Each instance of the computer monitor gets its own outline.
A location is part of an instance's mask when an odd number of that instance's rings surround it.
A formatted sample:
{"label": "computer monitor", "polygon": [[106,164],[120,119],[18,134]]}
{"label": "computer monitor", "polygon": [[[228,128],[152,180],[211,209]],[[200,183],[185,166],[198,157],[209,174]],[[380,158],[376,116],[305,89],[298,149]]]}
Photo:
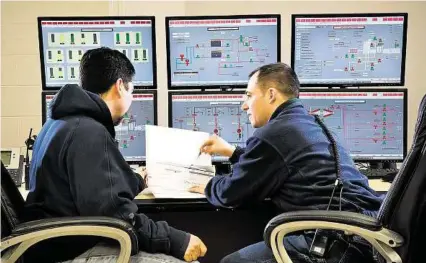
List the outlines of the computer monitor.
{"label": "computer monitor", "polygon": [[[146,159],[145,125],[157,125],[157,92],[154,90],[134,90],[133,95],[133,101],[129,110],[125,115],[120,125],[115,126],[116,138],[120,152],[121,152],[125,160],[130,163],[143,163]],[[57,92],[48,92],[44,91],[42,94],[42,120],[44,124],[48,118],[47,116],[48,108]]]}
{"label": "computer monitor", "polygon": [[176,17],[166,17],[166,35],[168,70],[168,89],[178,89],[232,87],[242,87],[247,84],[249,73],[263,65],[280,61],[280,15],[240,15],[236,16],[198,16]]}
{"label": "computer monitor", "polygon": [[403,86],[405,81],[405,66],[407,23],[407,13],[393,13],[389,14],[326,14],[292,15],[292,46],[291,63],[303,87],[330,87],[353,86]]}
{"label": "computer monitor", "polygon": [[302,90],[299,97],[302,103],[310,114],[315,115],[319,115],[326,125],[337,138],[349,151],[353,159],[360,162],[399,162],[404,160],[407,150],[407,89],[337,89],[335,90]]}
{"label": "computer monitor", "polygon": [[156,89],[156,67],[155,34],[155,21],[154,17],[136,17],[39,17],[38,21],[42,84],[43,90],[57,90],[66,84],[79,84],[79,66],[81,58],[87,50],[102,47],[107,47],[118,50],[126,55],[131,61],[136,71],[133,83],[136,88]]}
{"label": "computer monitor", "polygon": [[[248,138],[252,135],[254,131],[247,116],[246,112],[241,109],[244,99],[244,93],[241,91],[220,91],[196,92],[187,91],[183,92],[169,92],[169,127],[206,132],[218,135],[233,145],[244,146]],[[228,157],[218,156],[213,156],[213,161],[218,162],[228,161]]]}
{"label": "computer monitor", "polygon": [[42,125],[44,125],[44,124],[50,116],[49,112],[49,108],[51,103],[57,92],[51,91],[44,91],[41,93],[42,99],[41,97],[42,103]]}
{"label": "computer monitor", "polygon": [[145,125],[157,125],[157,91],[151,91],[135,90],[133,93],[133,101],[131,107],[124,117],[120,125],[115,127],[116,135],[116,139],[118,142],[118,146],[126,161],[132,163],[141,163],[146,161],[146,132]]}

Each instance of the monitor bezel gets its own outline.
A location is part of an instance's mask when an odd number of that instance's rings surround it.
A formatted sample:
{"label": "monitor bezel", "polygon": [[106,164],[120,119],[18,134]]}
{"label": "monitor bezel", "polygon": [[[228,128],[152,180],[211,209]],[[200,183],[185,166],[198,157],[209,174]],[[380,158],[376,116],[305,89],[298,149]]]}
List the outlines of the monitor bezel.
{"label": "monitor bezel", "polygon": [[[277,62],[281,62],[281,14],[254,14],[252,15],[226,15],[204,16],[167,16],[165,20],[166,34],[166,49],[167,71],[167,80],[168,90],[178,90],[203,89],[222,89],[245,88],[247,85],[247,83],[243,84],[235,84],[225,85],[221,84],[209,85],[172,85],[171,74],[170,51],[170,30],[169,23],[170,21],[189,20],[202,20],[225,19],[235,19],[258,18],[272,18],[277,19]],[[248,82],[248,75],[247,80]]]}
{"label": "monitor bezel", "polygon": [[394,86],[405,86],[405,74],[406,60],[407,38],[408,13],[340,13],[330,13],[326,14],[322,13],[323,14],[293,14],[291,20],[291,66],[294,70],[295,58],[295,31],[296,19],[301,18],[326,17],[337,17],[335,18],[343,17],[375,17],[398,16],[404,16],[403,31],[403,40],[401,71],[401,77],[398,83],[335,83],[318,83],[300,84],[301,87],[359,87]]}
{"label": "monitor bezel", "polygon": [[346,88],[342,89],[300,89],[299,94],[304,93],[327,92],[345,93],[376,92],[403,92],[404,96],[403,101],[403,157],[399,159],[392,159],[392,160],[384,158],[383,159],[363,158],[359,158],[351,157],[355,162],[360,163],[373,163],[377,162],[396,163],[404,161],[407,155],[407,140],[408,118],[407,120],[408,114],[408,90],[405,88],[383,88],[379,89],[369,88],[364,88],[360,89],[354,88]]}
{"label": "monitor bezel", "polygon": [[157,69],[156,46],[155,19],[155,16],[54,16],[48,16],[44,17],[37,17],[38,29],[39,50],[41,70],[41,75],[42,91],[57,91],[63,86],[46,87],[46,79],[44,57],[43,35],[42,32],[42,21],[54,21],[71,20],[69,21],[78,20],[130,20],[151,20],[152,48],[152,54],[153,76],[153,85],[135,85],[134,88],[137,89],[157,89]]}

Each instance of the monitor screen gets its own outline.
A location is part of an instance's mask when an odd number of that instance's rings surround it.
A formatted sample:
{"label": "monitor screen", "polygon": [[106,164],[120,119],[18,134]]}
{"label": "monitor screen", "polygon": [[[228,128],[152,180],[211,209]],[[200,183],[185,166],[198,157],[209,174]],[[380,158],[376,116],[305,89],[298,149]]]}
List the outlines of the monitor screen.
{"label": "monitor screen", "polygon": [[119,149],[127,162],[141,162],[146,160],[146,138],[145,125],[153,125],[157,124],[157,116],[156,91],[134,91],[133,96],[133,101],[129,110],[125,115],[120,125],[115,127],[116,135],[116,139],[118,142]]}
{"label": "monitor screen", "polygon": [[321,90],[301,91],[299,97],[308,112],[314,115],[319,115],[325,124],[343,145],[349,150],[351,155],[354,160],[363,161],[402,161],[406,154],[407,103],[407,93],[406,89],[400,89],[396,90],[341,90],[331,91]]}
{"label": "monitor screen", "polygon": [[45,91],[43,92],[42,93],[42,124],[43,124],[48,120],[46,119],[50,118],[49,108],[52,101],[57,92],[49,92]]}
{"label": "monitor screen", "polygon": [[81,58],[87,50],[102,47],[107,47],[118,50],[126,55],[130,60],[135,68],[136,73],[133,82],[136,88],[156,88],[156,72],[155,33],[155,21],[153,17],[59,17],[53,18],[49,17],[38,17],[39,33],[39,40],[41,64],[42,68],[42,82],[44,90],[55,90],[60,88],[66,84],[79,84],[79,66]]}
{"label": "monitor screen", "polygon": [[245,86],[248,81],[248,76],[250,72],[263,65],[280,61],[280,15],[255,15],[251,16],[196,17],[166,17],[168,74],[168,86],[173,89],[197,87],[240,86]]}
{"label": "monitor screen", "polygon": [[[157,110],[156,91],[149,91],[135,90],[133,93],[133,100],[130,109],[125,115],[120,125],[115,126],[116,136],[116,141],[117,139],[119,149],[127,162],[142,162],[146,160],[145,124],[152,125],[157,125]],[[48,109],[56,93],[52,92],[43,92],[42,99],[42,111],[43,125],[51,114],[48,114]]]}
{"label": "monitor screen", "polygon": [[10,165],[11,161],[12,153],[12,151],[1,151],[1,160],[5,166],[6,166]]}
{"label": "monitor screen", "polygon": [[384,86],[395,85],[404,86],[406,40],[407,14],[336,14],[324,15],[293,15],[292,34],[292,67],[298,76],[302,86]]}
{"label": "monitor screen", "polygon": [[[169,95],[169,127],[205,132],[218,135],[231,144],[244,147],[247,140],[254,132],[246,113],[241,109],[244,99],[244,92],[172,92]],[[213,156],[213,161],[226,161],[229,159],[221,156]]]}

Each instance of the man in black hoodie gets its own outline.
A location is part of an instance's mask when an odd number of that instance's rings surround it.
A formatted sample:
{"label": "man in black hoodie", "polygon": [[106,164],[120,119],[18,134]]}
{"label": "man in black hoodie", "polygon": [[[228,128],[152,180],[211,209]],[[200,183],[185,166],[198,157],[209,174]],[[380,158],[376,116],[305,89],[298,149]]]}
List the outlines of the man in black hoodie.
{"label": "man in black hoodie", "polygon": [[[114,125],[118,124],[131,105],[133,88],[132,79],[135,73],[135,69],[127,57],[118,51],[107,48],[98,48],[86,52],[82,58],[80,66],[81,89],[78,85],[67,85],[62,88],[52,101],[48,114],[49,118],[41,130],[35,143],[30,171],[30,192],[27,198],[24,215],[28,221],[45,218],[72,216],[107,216],[122,219],[133,224],[137,232],[140,250],[152,253],[164,253],[175,257],[160,254],[152,255],[142,252],[132,258],[132,263],[143,257],[145,262],[151,262],[145,258],[153,257],[152,262],[182,262],[176,258],[192,261],[205,254],[207,249],[199,238],[169,226],[166,222],[154,222],[143,214],[138,213],[138,208],[133,201],[134,197],[146,187],[140,175],[133,172],[124,159],[116,145]],[[66,245],[74,247],[84,243],[83,247],[94,243],[81,241]],[[57,251],[61,251],[61,244],[56,242]],[[40,253],[33,252],[34,257],[40,256]],[[78,256],[71,253],[66,256]],[[46,262],[46,256],[41,261]]]}

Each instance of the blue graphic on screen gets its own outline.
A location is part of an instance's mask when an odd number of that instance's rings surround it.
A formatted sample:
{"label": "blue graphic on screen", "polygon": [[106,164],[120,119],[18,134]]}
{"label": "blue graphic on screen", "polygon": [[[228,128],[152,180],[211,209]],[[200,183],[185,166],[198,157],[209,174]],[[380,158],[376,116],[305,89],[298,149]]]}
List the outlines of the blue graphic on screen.
{"label": "blue graphic on screen", "polygon": [[[388,159],[402,159],[404,152],[404,106],[403,93],[399,92],[397,97],[389,98],[377,94],[377,98],[361,96],[340,96],[335,93],[320,93],[309,92],[300,94],[301,101],[310,114],[315,115],[319,115],[326,125],[338,139],[350,152],[352,157],[357,160]],[[369,96],[373,93],[366,92]]]}
{"label": "blue graphic on screen", "polygon": [[[154,55],[152,48],[152,31],[151,22],[147,20],[137,20],[146,24],[130,24],[137,21],[123,20],[110,21],[98,20],[86,20],[82,21],[74,21],[69,23],[88,23],[80,25],[66,25],[68,22],[52,21],[42,21],[42,31],[46,86],[48,88],[60,87],[66,84],[79,84],[79,67],[81,58],[87,50],[102,47],[107,47],[118,50],[127,56],[130,60],[135,68],[136,73],[133,82],[135,86],[153,86],[153,63],[152,59]],[[45,25],[48,23],[64,23],[61,25]],[[114,23],[116,24],[99,25],[99,23]]]}
{"label": "blue graphic on screen", "polygon": [[[207,95],[199,94],[188,94],[186,95],[172,95],[172,108],[171,115],[172,127],[188,130],[203,131],[211,134],[215,134],[221,137],[230,144],[237,145],[244,148],[247,140],[253,134],[254,129],[251,125],[246,112],[241,109],[243,101],[243,95],[237,95],[211,94]],[[224,161],[228,159],[220,156],[214,156],[213,161]],[[222,99],[223,95],[224,97],[232,96],[235,98],[230,98]]]}
{"label": "blue graphic on screen", "polygon": [[120,125],[115,127],[116,135],[116,139],[118,142],[119,149],[126,161],[146,161],[146,134],[145,125],[154,125],[154,116],[155,112],[154,105],[154,96],[151,94],[133,94],[133,101],[129,110],[125,115]]}
{"label": "blue graphic on screen", "polygon": [[[403,60],[403,21],[395,21],[379,23],[370,17],[361,19],[368,21],[356,22],[303,22],[296,22],[294,43],[295,49],[294,68],[302,84],[340,84],[344,85],[378,83],[400,83],[402,74],[401,67]],[[374,18],[380,20],[383,18]],[[328,18],[320,18],[324,20]]]}
{"label": "blue graphic on screen", "polygon": [[172,86],[191,86],[214,85],[242,85],[247,83],[249,73],[255,69],[265,64],[274,63],[278,61],[277,52],[277,24],[269,23],[271,24],[259,25],[217,24],[211,26],[205,25],[185,27],[179,27],[170,25],[169,31],[170,47],[170,54],[171,82]]}

